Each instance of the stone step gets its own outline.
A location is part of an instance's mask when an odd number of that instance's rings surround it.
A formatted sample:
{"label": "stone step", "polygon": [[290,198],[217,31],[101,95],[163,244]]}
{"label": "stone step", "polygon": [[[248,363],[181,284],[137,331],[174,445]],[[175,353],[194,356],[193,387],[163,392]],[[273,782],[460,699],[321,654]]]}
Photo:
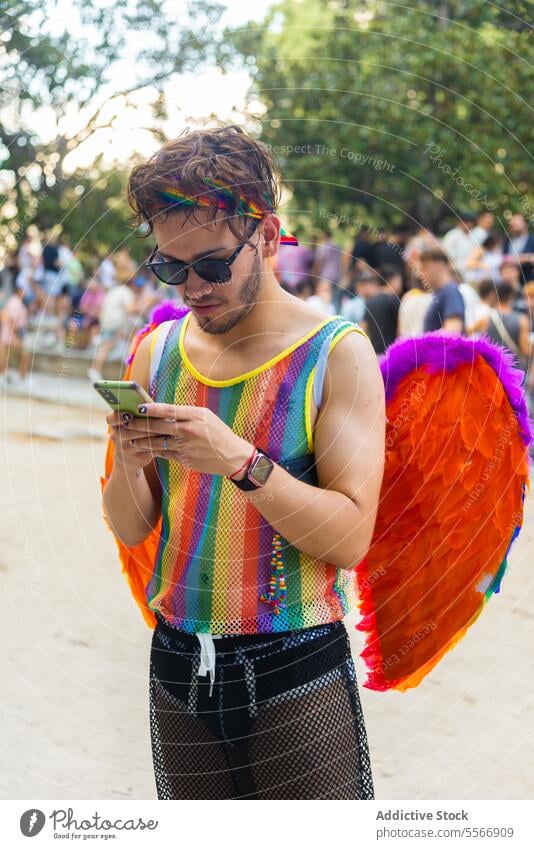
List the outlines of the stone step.
{"label": "stone step", "polygon": [[[67,377],[80,378],[87,378],[87,370],[94,364],[94,350],[78,349],[71,347],[62,350],[50,347],[38,346],[27,346],[33,356],[30,366],[31,371],[42,373],[57,374]],[[123,356],[112,356],[106,361],[102,370],[104,379],[121,379],[127,366],[123,361],[124,352]],[[20,352],[17,348],[12,348],[9,352],[9,368],[18,368]]]}

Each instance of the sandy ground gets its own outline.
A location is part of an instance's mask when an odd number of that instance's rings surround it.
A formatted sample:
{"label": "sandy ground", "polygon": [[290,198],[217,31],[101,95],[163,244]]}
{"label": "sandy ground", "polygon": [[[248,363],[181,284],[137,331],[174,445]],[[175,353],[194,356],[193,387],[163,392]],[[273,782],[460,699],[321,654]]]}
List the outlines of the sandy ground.
{"label": "sandy ground", "polygon": [[[1,399],[4,426],[0,540],[0,576],[2,589],[0,693],[1,744],[0,797],[56,799],[155,799],[149,739],[147,682],[150,636],[122,576],[113,539],[102,518],[99,477],[103,469],[105,422],[102,407],[79,409],[10,397]],[[532,566],[534,513],[532,495],[527,503],[527,519],[499,595],[494,597],[469,633],[416,690],[405,693],[374,693],[361,686],[366,677],[359,653],[364,645],[351,617],[346,622],[353,644],[371,752],[377,799],[523,799],[534,797],[533,745],[534,712],[533,695],[534,603]],[[65,439],[49,439],[49,435],[64,433]]]}

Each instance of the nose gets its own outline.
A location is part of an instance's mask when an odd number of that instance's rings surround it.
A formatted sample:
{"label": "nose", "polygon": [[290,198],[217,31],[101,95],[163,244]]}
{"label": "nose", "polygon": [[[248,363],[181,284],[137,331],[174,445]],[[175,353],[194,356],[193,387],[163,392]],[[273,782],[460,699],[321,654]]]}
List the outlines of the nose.
{"label": "nose", "polygon": [[[203,299],[208,300],[213,293],[215,288],[215,284],[209,282],[195,275],[193,271],[190,270],[186,288],[184,292],[184,297],[190,302],[194,304],[198,303],[202,304]],[[193,281],[196,285],[192,286],[189,284]]]}

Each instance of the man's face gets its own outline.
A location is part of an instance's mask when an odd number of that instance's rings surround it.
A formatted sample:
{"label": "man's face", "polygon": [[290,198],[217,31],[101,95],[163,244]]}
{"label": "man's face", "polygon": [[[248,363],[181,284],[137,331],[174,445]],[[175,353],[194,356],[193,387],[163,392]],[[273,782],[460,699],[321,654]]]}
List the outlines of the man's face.
{"label": "man's face", "polygon": [[514,286],[514,288],[519,289],[520,281],[520,266],[512,263],[505,263],[501,268],[501,277],[503,281],[508,283]]}
{"label": "man's face", "polygon": [[[245,245],[230,267],[231,279],[224,283],[211,283],[202,279],[190,267],[185,283],[177,287],[186,305],[191,308],[201,329],[208,333],[219,334],[227,332],[245,318],[250,313],[258,299],[262,284],[263,266],[261,250],[262,240],[261,231],[258,226],[250,238],[257,250]],[[154,221],[154,234],[159,250],[167,258],[173,258],[189,263],[199,258],[201,254],[210,254],[210,258],[229,258],[240,243],[220,216],[213,222],[208,220],[208,210],[196,209],[194,214],[187,218],[185,213],[171,213],[166,218]],[[199,309],[204,306],[211,305],[210,309]]]}
{"label": "man's face", "polygon": [[427,284],[432,288],[434,288],[436,277],[436,271],[439,270],[439,264],[435,262],[431,261],[425,261],[420,263],[420,271],[423,281]]}
{"label": "man's face", "polygon": [[513,237],[522,235],[526,230],[526,224],[525,220],[523,216],[519,214],[516,214],[511,216],[509,224],[509,229],[510,233]]}
{"label": "man's face", "polygon": [[494,223],[494,217],[493,213],[489,212],[485,212],[480,214],[477,221],[478,225],[484,229],[489,232],[492,228]]}

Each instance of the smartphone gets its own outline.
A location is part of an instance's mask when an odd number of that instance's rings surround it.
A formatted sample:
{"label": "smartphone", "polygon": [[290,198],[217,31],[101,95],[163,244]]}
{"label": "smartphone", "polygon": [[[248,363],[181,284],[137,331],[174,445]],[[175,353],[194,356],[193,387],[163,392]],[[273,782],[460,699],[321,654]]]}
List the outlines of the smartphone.
{"label": "smartphone", "polygon": [[144,402],[154,402],[143,388],[136,381],[124,381],[100,380],[93,383],[95,390],[100,394],[113,410],[120,412],[129,412],[136,416],[142,416],[137,412],[137,407]]}

